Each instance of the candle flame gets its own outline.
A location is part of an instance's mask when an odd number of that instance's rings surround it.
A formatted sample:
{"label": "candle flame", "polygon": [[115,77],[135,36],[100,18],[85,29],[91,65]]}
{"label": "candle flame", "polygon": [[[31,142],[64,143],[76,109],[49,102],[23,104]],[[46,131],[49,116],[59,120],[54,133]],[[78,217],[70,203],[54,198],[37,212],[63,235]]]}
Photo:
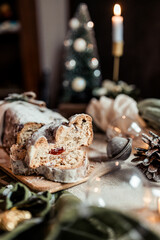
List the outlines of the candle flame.
{"label": "candle flame", "polygon": [[115,4],[114,6],[114,10],[112,11],[114,11],[114,15],[119,16],[121,15],[121,6],[119,4]]}

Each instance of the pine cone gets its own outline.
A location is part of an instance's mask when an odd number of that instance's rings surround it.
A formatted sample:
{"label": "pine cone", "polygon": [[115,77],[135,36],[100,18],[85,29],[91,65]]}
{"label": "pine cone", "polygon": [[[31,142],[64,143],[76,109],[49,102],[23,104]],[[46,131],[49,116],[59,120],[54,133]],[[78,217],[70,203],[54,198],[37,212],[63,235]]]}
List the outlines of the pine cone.
{"label": "pine cone", "polygon": [[144,173],[149,180],[153,180],[157,182],[160,182],[160,137],[151,131],[149,131],[149,134],[152,136],[145,135],[147,134],[142,134],[142,139],[147,145],[148,143],[148,149],[140,148],[136,148],[137,152],[138,153],[134,154],[137,157],[131,160],[134,162],[138,163],[137,167]]}

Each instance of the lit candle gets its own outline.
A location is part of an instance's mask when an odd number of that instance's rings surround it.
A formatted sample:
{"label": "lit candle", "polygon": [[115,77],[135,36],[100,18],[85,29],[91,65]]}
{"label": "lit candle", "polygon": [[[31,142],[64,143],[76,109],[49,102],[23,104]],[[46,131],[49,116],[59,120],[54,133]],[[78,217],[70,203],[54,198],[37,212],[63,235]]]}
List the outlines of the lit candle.
{"label": "lit candle", "polygon": [[118,42],[123,42],[123,17],[121,15],[121,8],[119,4],[115,4],[114,7],[114,16],[112,16],[112,41],[117,43]]}

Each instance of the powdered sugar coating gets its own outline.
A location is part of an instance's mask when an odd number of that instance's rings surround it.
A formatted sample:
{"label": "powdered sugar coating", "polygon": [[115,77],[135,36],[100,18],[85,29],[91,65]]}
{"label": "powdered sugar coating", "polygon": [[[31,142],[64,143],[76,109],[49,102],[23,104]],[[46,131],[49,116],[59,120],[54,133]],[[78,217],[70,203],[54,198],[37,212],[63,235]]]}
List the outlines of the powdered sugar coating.
{"label": "powdered sugar coating", "polygon": [[67,120],[60,115],[60,114],[49,109],[44,107],[40,107],[36,105],[31,104],[27,102],[21,101],[16,101],[14,102],[7,103],[3,102],[0,102],[0,145],[2,144],[1,139],[1,137],[3,133],[3,128],[4,116],[5,112],[9,110],[12,114],[14,117],[16,123],[24,124],[29,122],[32,123],[32,122],[37,123],[47,124],[55,121],[60,120],[66,121]]}
{"label": "powdered sugar coating", "polygon": [[42,127],[32,135],[31,141],[28,142],[27,146],[29,147],[30,145],[34,145],[39,138],[43,136],[47,138],[47,140],[49,143],[54,141],[55,140],[53,135],[54,131],[57,127],[62,125],[65,122],[69,122],[66,120],[64,121],[64,119],[55,119],[54,122],[52,122],[48,124],[47,124]]}
{"label": "powdered sugar coating", "polygon": [[29,103],[28,102],[18,101],[17,102],[9,103],[12,105],[7,108],[11,108],[14,115],[16,116],[17,122],[21,122],[21,124],[24,124],[29,122],[33,122],[46,124],[54,121],[54,119],[61,119],[63,118],[59,113],[51,111],[51,110],[44,107],[40,107]]}

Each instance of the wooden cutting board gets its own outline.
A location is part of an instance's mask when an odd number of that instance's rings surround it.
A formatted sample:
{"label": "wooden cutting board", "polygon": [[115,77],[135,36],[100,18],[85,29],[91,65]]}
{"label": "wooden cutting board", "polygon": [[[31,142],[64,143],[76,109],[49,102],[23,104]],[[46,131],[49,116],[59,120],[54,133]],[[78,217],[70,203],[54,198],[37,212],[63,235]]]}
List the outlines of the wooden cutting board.
{"label": "wooden cutting board", "polygon": [[[100,162],[93,161],[95,160],[93,159],[98,160],[96,159],[102,156],[103,159],[104,154],[102,153],[97,152],[96,149],[94,150],[90,148],[88,152],[89,157],[90,161],[90,168],[86,177],[82,179],[82,180],[75,183],[59,183],[47,180],[44,177],[40,176],[27,176],[17,175],[13,174],[12,170],[11,170],[9,157],[7,153],[1,148],[0,149],[0,169],[7,173],[10,176],[14,179],[23,183],[29,187],[32,190],[37,192],[42,191],[49,191],[52,193],[57,192],[61,190],[67,189],[74,186],[84,182],[87,181],[88,177],[90,176],[94,169],[100,165]],[[96,140],[92,146],[92,147],[97,146]],[[101,142],[101,149],[103,148]]]}

